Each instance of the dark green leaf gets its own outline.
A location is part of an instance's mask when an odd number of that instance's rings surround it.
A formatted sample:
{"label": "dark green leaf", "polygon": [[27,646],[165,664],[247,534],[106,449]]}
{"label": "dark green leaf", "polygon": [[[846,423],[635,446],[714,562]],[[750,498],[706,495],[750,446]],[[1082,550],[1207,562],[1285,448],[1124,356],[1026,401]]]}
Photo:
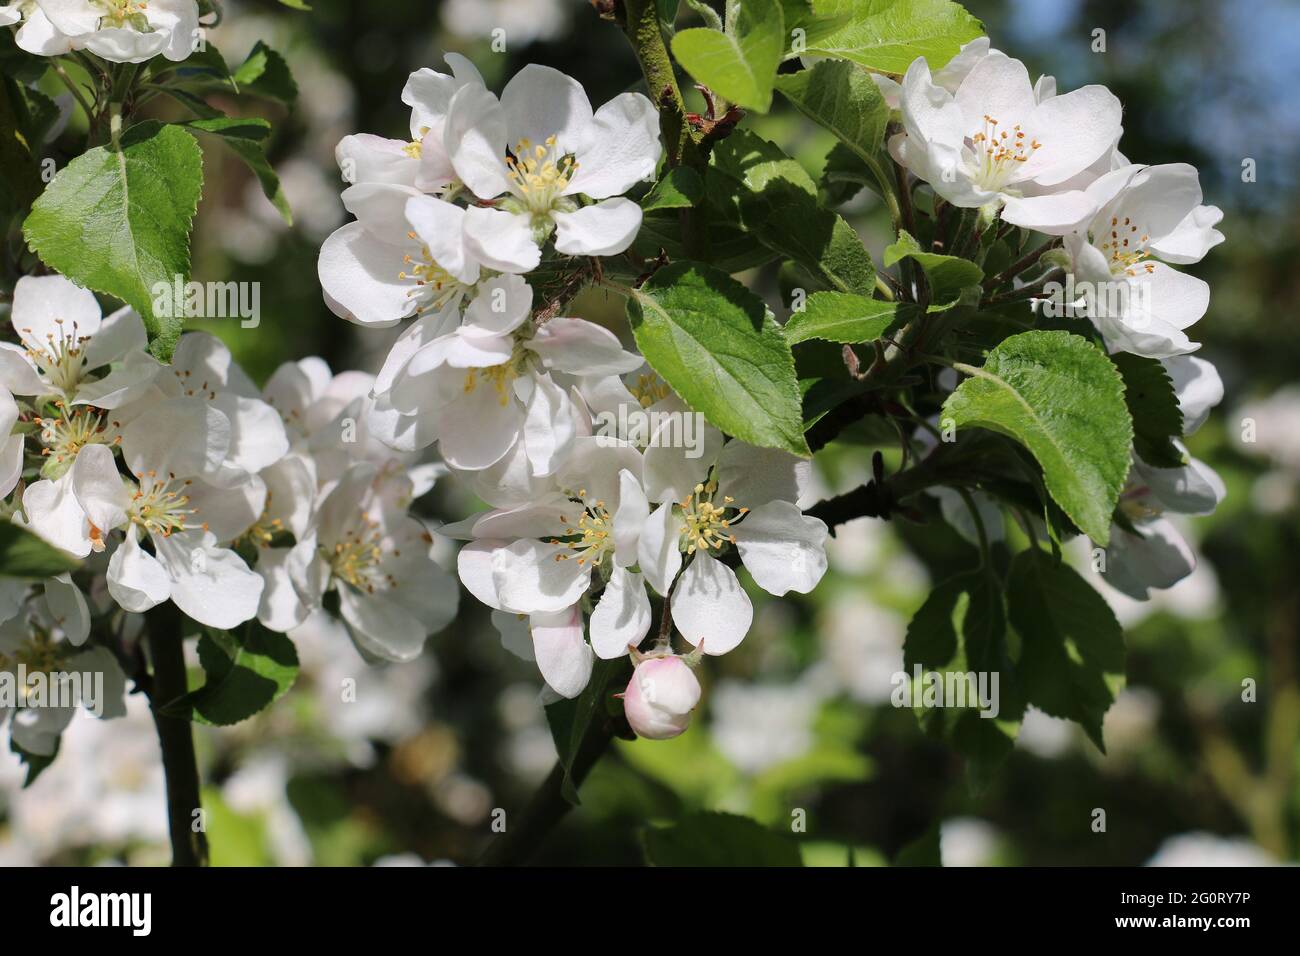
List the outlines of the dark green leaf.
{"label": "dark green leaf", "polygon": [[1173,443],[1183,435],[1183,418],[1176,391],[1167,371],[1159,360],[1118,352],[1110,357],[1119,370],[1125,384],[1125,400],[1133,421],[1135,450],[1141,459],[1152,466],[1163,468],[1179,468],[1186,463],[1183,455]]}
{"label": "dark green leaf", "polygon": [[1010,568],[1007,595],[1010,620],[1022,643],[1018,667],[1028,701],[1050,715],[1078,722],[1103,753],[1102,727],[1104,715],[1124,685],[1125,655],[1122,629],[1105,599],[1074,570],[1034,547],[1017,555]]}
{"label": "dark green leaf", "polygon": [[923,251],[915,239],[905,231],[901,231],[897,241],[884,250],[884,264],[891,267],[904,258],[909,258],[918,263],[925,273],[931,288],[931,300],[936,303],[948,303],[957,299],[964,289],[979,285],[984,277],[984,272],[976,263],[962,258]]}
{"label": "dark green leaf", "polygon": [[80,565],[79,561],[25,528],[9,520],[0,521],[0,576],[27,578],[45,578],[77,569]]}
{"label": "dark green leaf", "polygon": [[582,779],[592,760],[589,744],[597,722],[607,719],[607,705],[611,702],[613,694],[622,690],[631,676],[630,660],[624,657],[611,660],[596,660],[587,686],[577,698],[561,700],[546,707],[545,711],[560,763],[565,772],[562,784],[562,794],[573,806],[580,803],[575,778]]}
{"label": "dark green leaf", "polygon": [[277,101],[292,107],[298,95],[298,88],[285,61],[282,56],[259,40],[253,48],[244,62],[235,72],[233,78],[242,92]]}
{"label": "dark green leaf", "polygon": [[639,349],[656,372],[696,411],[703,413],[716,427],[750,444],[781,449],[803,456],[810,454],[803,437],[799,394],[790,347],[762,300],[724,272],[698,263],[678,262],[660,270],[628,300],[628,313]]}
{"label": "dark green leaf", "polygon": [[875,162],[889,117],[889,111],[879,91],[869,74],[844,61],[821,61],[806,71],[778,76],[775,87],[804,114],[833,133],[842,143],[867,162]]}
{"label": "dark green leaf", "polygon": [[200,638],[198,648],[200,661],[205,673],[205,684],[164,707],[167,714],[203,723],[223,726],[240,722],[263,710],[289,690],[297,677],[299,661],[292,641],[284,635],[269,630],[255,620],[243,625],[240,632],[208,631]]}
{"label": "dark green leaf", "polygon": [[293,223],[292,213],[277,175],[266,158],[265,143],[271,132],[270,122],[258,117],[231,118],[227,117],[213,117],[194,120],[181,124],[187,128],[217,136],[237,155],[241,158],[258,179],[264,193],[289,226]]}
{"label": "dark green leaf", "polygon": [[704,183],[698,172],[688,167],[681,166],[668,169],[664,175],[641,201],[642,211],[689,208],[699,204],[704,195]]}
{"label": "dark green leaf", "polygon": [[1047,489],[1069,518],[1100,546],[1109,542],[1111,516],[1128,473],[1133,432],[1118,371],[1101,351],[1085,339],[1061,331],[1034,331],[1011,336],[990,352],[982,369],[960,364],[958,370],[970,376],[946,400],[942,413],[959,427],[972,425],[1007,434],[1028,448],[1042,468]]}

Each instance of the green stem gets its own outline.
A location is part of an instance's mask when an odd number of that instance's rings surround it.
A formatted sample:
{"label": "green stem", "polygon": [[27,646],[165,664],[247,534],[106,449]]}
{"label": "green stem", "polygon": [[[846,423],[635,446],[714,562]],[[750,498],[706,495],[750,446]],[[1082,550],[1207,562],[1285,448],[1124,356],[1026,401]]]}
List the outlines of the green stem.
{"label": "green stem", "polygon": [[95,114],[94,105],[86,97],[84,92],[68,73],[63,65],[56,60],[52,60],[51,65],[54,71],[86,114],[87,122],[92,122]]}
{"label": "green stem", "polygon": [[170,716],[162,713],[166,705],[184,695],[188,689],[180,612],[171,603],[164,603],[147,613],[147,645],[153,672],[147,690],[161,750],[166,787],[170,837],[174,866],[205,866],[209,858],[205,833],[193,824],[202,819],[199,775],[191,725],[187,719]]}

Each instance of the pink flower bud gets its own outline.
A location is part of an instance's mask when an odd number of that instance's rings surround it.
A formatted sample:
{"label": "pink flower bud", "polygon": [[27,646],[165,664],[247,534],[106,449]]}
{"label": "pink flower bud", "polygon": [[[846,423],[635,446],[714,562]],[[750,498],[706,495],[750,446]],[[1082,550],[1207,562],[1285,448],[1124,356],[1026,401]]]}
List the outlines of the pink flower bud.
{"label": "pink flower bud", "polygon": [[639,662],[623,695],[625,713],[632,728],[639,736],[650,739],[669,739],[682,733],[689,725],[692,712],[699,702],[702,693],[700,683],[683,657],[675,656],[649,657]]}

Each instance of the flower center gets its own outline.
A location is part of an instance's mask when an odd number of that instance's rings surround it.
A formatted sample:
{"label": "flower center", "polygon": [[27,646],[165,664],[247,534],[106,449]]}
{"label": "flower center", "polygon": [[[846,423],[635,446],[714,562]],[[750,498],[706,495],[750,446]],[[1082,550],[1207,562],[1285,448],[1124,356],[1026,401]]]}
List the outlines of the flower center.
{"label": "flower center", "polygon": [[710,480],[694,487],[693,493],[680,502],[685,523],[680,529],[685,541],[687,555],[693,554],[698,550],[720,550],[728,543],[734,543],[735,539],[730,530],[730,522],[748,513],[749,508],[735,508],[733,497],[723,496],[721,505],[716,505],[713,500],[717,490],[717,481]]}
{"label": "flower center", "polygon": [[16,675],[20,666],[24,667],[28,681],[15,689],[20,700],[26,700],[31,689],[30,684],[37,675],[50,675],[63,670],[66,654],[66,650],[54,641],[49,634],[40,629],[36,629],[33,634],[8,656],[0,653],[0,671],[5,671]]}
{"label": "flower center", "polygon": [[55,418],[34,418],[35,423],[41,427],[40,439],[45,446],[40,452],[47,460],[42,469],[43,476],[52,479],[61,476],[72,464],[81,448],[91,444],[115,445],[121,443],[120,435],[109,438],[107,431],[108,423],[102,414],[87,407],[79,407],[68,414],[62,402],[54,402],[62,414]]}
{"label": "flower center", "polygon": [[565,516],[559,516],[566,526],[563,533],[568,540],[553,539],[551,544],[564,544],[575,554],[559,553],[554,557],[558,561],[575,557],[580,566],[590,563],[593,568],[601,566],[604,556],[614,548],[613,519],[609,513],[603,500],[588,502],[586,489],[579,489],[576,494],[570,493],[570,498],[583,509],[576,523],[571,524]]}
{"label": "flower center", "polygon": [[[75,320],[72,324],[72,334],[56,336],[52,333],[47,335],[47,346],[43,348],[28,348],[25,353],[35,365],[42,378],[54,389],[71,395],[79,384],[86,361],[84,346],[91,336],[79,336]],[[58,319],[56,323],[62,332],[64,320]],[[29,334],[31,329],[23,329]]]}
{"label": "flower center", "polygon": [[146,17],[148,3],[143,0],[92,0],[95,6],[104,12],[99,26],[119,28],[129,26],[141,32],[150,32],[152,28]]}
{"label": "flower center", "polygon": [[378,568],[383,557],[382,534],[375,524],[363,518],[363,525],[360,529],[352,528],[345,533],[342,540],[335,543],[332,550],[325,550],[325,556],[335,576],[353,586],[370,594],[374,594],[377,588],[394,588],[398,583],[392,575],[383,572]]}
{"label": "flower center", "polygon": [[667,398],[671,391],[667,384],[657,374],[652,373],[648,374],[639,374],[634,385],[629,386],[629,391],[643,408],[648,408],[657,402]]}
{"label": "flower center", "polygon": [[561,154],[555,136],[551,136],[541,145],[534,146],[528,139],[520,140],[505,158],[512,192],[521,199],[533,214],[546,214],[557,204],[579,166],[573,154]]}
{"label": "flower center", "polygon": [[1098,248],[1107,257],[1112,275],[1124,275],[1135,278],[1142,270],[1149,274],[1154,272],[1154,264],[1142,261],[1148,257],[1147,246],[1151,236],[1144,234],[1139,235],[1139,229],[1127,216],[1121,222],[1117,216],[1112,216],[1109,235],[1098,244]]}
{"label": "flower center", "polygon": [[1139,520],[1159,516],[1163,510],[1149,498],[1150,490],[1148,486],[1141,484],[1129,484],[1120,496],[1119,507],[1122,513],[1132,520]]}
{"label": "flower center", "polygon": [[988,190],[997,190],[1009,179],[1018,164],[1027,162],[1031,155],[1043,145],[1035,139],[1027,138],[1019,123],[1009,129],[999,129],[998,119],[985,114],[982,128],[971,136],[975,160],[975,172],[973,177],[977,184]]}
{"label": "flower center", "polygon": [[488,384],[496,390],[500,406],[505,407],[513,397],[513,384],[528,365],[530,354],[526,344],[535,331],[529,324],[515,332],[514,343],[511,358],[502,363],[494,366],[467,369],[463,387],[464,394],[472,393],[482,382]]}
{"label": "flower center", "polygon": [[200,524],[193,519],[198,510],[190,507],[190,499],[184,492],[192,482],[188,478],[180,482],[172,473],[165,479],[159,480],[155,471],[150,470],[144,477],[127,510],[128,518],[150,535],[159,534],[166,538],[175,532],[200,527],[206,531],[208,527],[206,522]]}
{"label": "flower center", "polygon": [[[420,244],[418,257],[408,254],[403,256],[404,269],[397,274],[400,280],[414,280],[415,286],[406,293],[417,301],[417,314],[439,310],[450,304],[456,304],[466,294],[470,287],[454,277],[436,262],[427,245]],[[416,232],[407,232],[410,239],[418,241]]]}

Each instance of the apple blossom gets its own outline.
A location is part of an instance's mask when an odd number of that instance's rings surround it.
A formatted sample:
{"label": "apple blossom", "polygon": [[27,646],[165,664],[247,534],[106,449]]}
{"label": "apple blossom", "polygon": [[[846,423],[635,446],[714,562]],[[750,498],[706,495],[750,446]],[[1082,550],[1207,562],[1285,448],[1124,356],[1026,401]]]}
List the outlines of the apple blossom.
{"label": "apple blossom", "polygon": [[1195,263],[1224,238],[1214,227],[1223,215],[1216,207],[1203,205],[1197,170],[1185,163],[1156,166],[1130,165],[1101,176],[1084,191],[1094,211],[1084,226],[1064,238],[1075,280],[1087,282],[1084,306],[1111,349],[1159,358],[1188,353],[1199,347],[1184,331],[1203,316],[1209,304],[1209,285],[1202,280],[1166,265]]}
{"label": "apple blossom", "polygon": [[[196,0],[55,0],[34,0],[56,31],[69,39],[72,49],[89,51],[109,61],[121,63],[139,63],[159,54],[172,61],[183,61],[192,53],[198,35],[200,19]],[[25,46],[30,52],[44,52]]]}
{"label": "apple blossom", "polygon": [[[622,196],[631,186],[652,176],[661,153],[656,109],[646,97],[636,93],[621,93],[594,112],[580,83],[556,70],[530,63],[510,80],[499,98],[485,89],[467,83],[451,98],[444,139],[455,173],[484,205],[467,208],[465,229],[469,245],[488,266],[504,271],[529,271],[540,263],[541,247],[554,231],[556,251],[566,255],[613,255],[628,249],[641,224],[641,207]],[[581,196],[595,202],[584,206]]]}
{"label": "apple blossom", "polygon": [[1121,105],[1105,87],[1091,86],[1039,101],[1023,63],[992,50],[972,67],[952,93],[937,84],[924,57],[913,62],[903,80],[900,101],[904,130],[889,140],[890,155],[955,206],[969,208],[994,206],[1006,222],[1052,234],[1065,234],[1088,215],[1091,207],[1080,189],[1060,190],[1060,185],[1088,168],[1112,150],[1120,134]]}

